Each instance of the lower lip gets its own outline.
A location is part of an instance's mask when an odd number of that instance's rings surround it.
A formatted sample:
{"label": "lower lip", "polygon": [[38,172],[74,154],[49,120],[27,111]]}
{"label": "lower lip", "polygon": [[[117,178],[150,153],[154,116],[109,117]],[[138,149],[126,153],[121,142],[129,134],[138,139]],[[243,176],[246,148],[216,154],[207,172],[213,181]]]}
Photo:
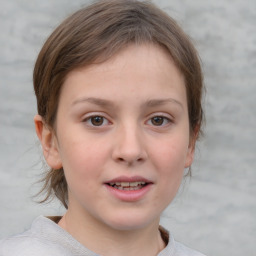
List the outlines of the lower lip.
{"label": "lower lip", "polygon": [[152,184],[149,184],[145,186],[140,189],[136,190],[120,190],[106,184],[105,185],[107,189],[113,196],[122,201],[131,202],[138,201],[142,199],[150,190],[152,186]]}

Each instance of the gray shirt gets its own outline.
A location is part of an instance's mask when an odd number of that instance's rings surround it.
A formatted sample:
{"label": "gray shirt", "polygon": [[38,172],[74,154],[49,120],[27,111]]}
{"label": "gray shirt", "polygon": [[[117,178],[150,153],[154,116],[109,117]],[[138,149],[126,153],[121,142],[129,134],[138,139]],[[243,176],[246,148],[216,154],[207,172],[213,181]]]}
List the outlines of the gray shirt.
{"label": "gray shirt", "polygon": [[[54,222],[46,217],[40,216],[34,220],[30,229],[22,234],[11,237],[0,241],[0,256],[69,256],[100,256],[85,247],[76,240],[67,232]],[[204,256],[204,255],[185,246],[178,242],[174,241],[173,237],[169,233],[169,240],[167,245],[157,256]]]}

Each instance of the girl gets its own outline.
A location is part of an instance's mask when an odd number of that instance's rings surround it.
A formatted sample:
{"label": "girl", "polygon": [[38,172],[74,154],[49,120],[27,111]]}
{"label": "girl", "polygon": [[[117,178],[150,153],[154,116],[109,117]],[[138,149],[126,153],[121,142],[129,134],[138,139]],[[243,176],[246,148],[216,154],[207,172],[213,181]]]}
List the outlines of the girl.
{"label": "girl", "polygon": [[0,256],[27,255],[91,255],[121,255],[198,256],[202,254],[174,241],[172,235],[159,225],[160,215],[174,198],[182,180],[184,170],[192,165],[196,140],[200,133],[202,118],[201,96],[203,87],[201,69],[196,51],[188,38],[174,20],[151,3],[131,0],[106,0],[97,2],[75,13],[64,21],[52,34],[45,43],[36,62],[34,72],[34,86],[39,114],[34,117],[36,132],[41,143],[45,160],[51,169],[45,177],[42,191],[46,191],[45,201],[55,195],[67,209],[65,216],[51,218],[39,217],[33,222],[31,229],[22,234],[2,241],[0,247]]}

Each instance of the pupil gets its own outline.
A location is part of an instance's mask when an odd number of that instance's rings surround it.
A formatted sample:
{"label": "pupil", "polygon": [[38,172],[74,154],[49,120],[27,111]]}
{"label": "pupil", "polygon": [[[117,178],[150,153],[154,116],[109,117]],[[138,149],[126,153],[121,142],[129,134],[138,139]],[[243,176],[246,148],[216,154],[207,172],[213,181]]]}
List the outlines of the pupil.
{"label": "pupil", "polygon": [[163,117],[154,117],[152,118],[152,122],[154,125],[158,125],[158,126],[163,124]]}
{"label": "pupil", "polygon": [[97,126],[102,125],[103,121],[103,117],[97,116],[95,117],[93,117],[91,121],[93,125]]}

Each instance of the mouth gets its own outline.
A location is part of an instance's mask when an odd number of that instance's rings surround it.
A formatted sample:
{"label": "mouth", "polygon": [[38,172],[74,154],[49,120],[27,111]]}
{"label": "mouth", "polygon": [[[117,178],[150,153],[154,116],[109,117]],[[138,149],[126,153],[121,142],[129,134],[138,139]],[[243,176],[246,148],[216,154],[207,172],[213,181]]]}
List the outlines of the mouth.
{"label": "mouth", "polygon": [[149,183],[142,181],[137,181],[133,182],[113,182],[107,183],[107,185],[119,190],[131,191],[138,190],[142,189],[143,188],[149,184]]}
{"label": "mouth", "polygon": [[124,176],[120,176],[106,182],[105,181],[105,185],[106,187],[108,192],[113,196],[119,200],[125,202],[135,202],[141,200],[152,190],[152,186],[154,183],[150,180],[143,178],[145,177],[137,176],[130,177]]}

